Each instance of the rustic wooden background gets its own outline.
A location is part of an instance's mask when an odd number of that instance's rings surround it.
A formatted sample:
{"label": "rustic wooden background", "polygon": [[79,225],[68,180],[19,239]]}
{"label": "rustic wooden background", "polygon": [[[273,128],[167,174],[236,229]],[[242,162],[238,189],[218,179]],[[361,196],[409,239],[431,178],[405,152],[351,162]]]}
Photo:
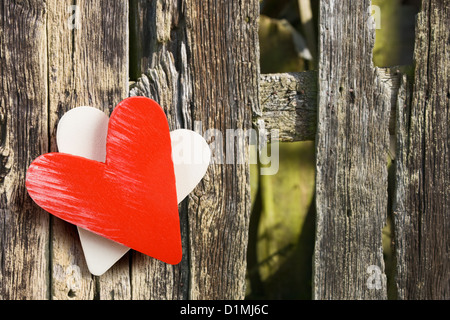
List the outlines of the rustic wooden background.
{"label": "rustic wooden background", "polygon": [[79,20],[73,20],[72,1],[0,0],[0,299],[241,299],[245,297],[246,258],[251,207],[249,165],[212,164],[204,180],[180,207],[184,260],[175,267],[131,251],[103,276],[95,277],[88,273],[75,227],[50,216],[31,201],[24,186],[25,172],[31,161],[41,154],[56,150],[55,131],[58,120],[67,110],[82,105],[94,106],[109,113],[119,101],[130,95],[145,95],[158,101],[165,109],[171,129],[194,128],[195,121],[202,121],[203,130],[249,129],[253,127],[280,130],[281,141],[316,140],[316,231],[313,261],[312,297],[316,299],[387,299],[387,288],[381,234],[389,212],[387,158],[390,135],[395,137],[395,194],[393,206],[396,296],[401,299],[450,299],[449,239],[450,179],[449,125],[450,73],[450,0],[422,0],[422,7],[417,19],[414,68],[375,68],[373,64],[374,28],[368,21],[371,1],[341,1],[321,0],[319,4],[318,70],[302,73],[260,75],[258,30],[259,1],[191,0],[76,1]]}

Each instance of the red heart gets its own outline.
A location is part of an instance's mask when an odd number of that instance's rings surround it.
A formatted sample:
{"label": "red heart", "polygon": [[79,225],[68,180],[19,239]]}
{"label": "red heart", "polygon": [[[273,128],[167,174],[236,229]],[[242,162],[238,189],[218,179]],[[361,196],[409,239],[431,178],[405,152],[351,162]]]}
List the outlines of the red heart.
{"label": "red heart", "polygon": [[48,153],[37,158],[30,166],[27,173],[26,186],[31,197],[38,205],[55,216],[167,263],[176,264],[180,262],[182,254],[179,218],[174,170],[169,129],[166,117],[162,109],[156,102],[144,97],[132,97],[121,102],[112,113],[109,123],[107,141],[107,154],[105,163],[63,153]]}

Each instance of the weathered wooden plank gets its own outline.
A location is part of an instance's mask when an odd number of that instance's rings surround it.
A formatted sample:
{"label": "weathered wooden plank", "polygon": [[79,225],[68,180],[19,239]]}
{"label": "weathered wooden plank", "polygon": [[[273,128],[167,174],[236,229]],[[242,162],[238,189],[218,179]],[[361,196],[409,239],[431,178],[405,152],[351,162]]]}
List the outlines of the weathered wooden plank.
{"label": "weathered wooden plank", "polygon": [[[49,126],[51,138],[51,150],[56,151],[55,133],[59,119],[67,111],[76,107],[86,105],[95,107],[109,113],[116,104],[128,96],[128,1],[77,1],[75,6],[70,0],[62,1],[50,0],[48,4],[48,46],[49,80]],[[104,275],[98,278],[91,275],[86,266],[76,227],[56,218],[52,218],[51,274],[52,280],[52,299],[128,299],[131,295],[128,255]]]}
{"label": "weathered wooden plank", "polygon": [[48,150],[47,117],[47,74],[46,15],[47,5],[41,1],[1,1],[0,8],[0,175],[0,300],[19,299],[47,299],[49,295],[48,279],[49,275],[48,250],[49,244],[49,216],[36,206],[27,194],[25,186],[25,174],[28,166],[34,158]]}
{"label": "weathered wooden plank", "polygon": [[[210,1],[197,0],[190,1],[186,9],[186,20],[191,73],[193,81],[191,120],[202,121],[204,130],[215,129],[223,133],[224,138],[227,134],[226,129],[247,130],[251,128],[252,107],[259,109],[259,49],[258,31],[259,1],[255,0],[241,1]],[[245,294],[246,255],[248,239],[249,218],[251,208],[249,166],[248,155],[249,147],[247,142],[235,141],[234,154],[230,153],[230,148],[224,151],[224,158],[228,164],[214,164],[210,166],[208,173],[202,184],[190,198],[189,207],[190,261],[191,264],[190,293],[191,299],[243,299]]]}
{"label": "weathered wooden plank", "polygon": [[[259,9],[257,1],[234,2],[196,1],[190,0],[172,3],[159,1],[151,3],[152,10],[138,10],[138,12],[152,12],[146,20],[148,29],[140,34],[153,34],[147,49],[141,51],[141,65],[138,69],[146,73],[135,85],[130,94],[150,96],[165,107],[171,129],[180,127],[194,129],[203,134],[210,129],[215,129],[223,134],[221,138],[225,139],[226,130],[251,129],[251,108],[259,109],[258,95],[259,81],[257,28]],[[184,204],[187,208],[187,216],[182,212],[182,227],[185,250],[182,265],[176,268],[150,262],[145,279],[132,279],[139,282],[154,283],[154,287],[140,297],[148,297],[206,299],[241,299],[245,294],[246,253],[250,207],[249,173],[248,160],[248,144],[236,141],[239,145],[234,148],[237,152],[223,155],[229,164],[217,163],[211,165],[205,178]],[[134,258],[133,268],[139,266]]]}
{"label": "weathered wooden plank", "polygon": [[398,105],[397,129],[396,186],[394,209],[395,235],[395,247],[397,263],[397,274],[396,279],[398,299],[450,299],[450,266],[449,253],[450,207],[450,163],[449,150],[450,132],[449,128],[450,118],[450,72],[449,47],[450,1],[446,0],[422,1],[422,11],[417,17],[414,84],[411,92],[404,79]]}
{"label": "weathered wooden plank", "polygon": [[[388,90],[380,84],[381,78],[377,71],[373,69],[372,54],[374,42],[374,26],[368,23],[370,1],[342,1],[322,0],[320,4],[318,95],[318,126],[316,142],[316,240],[313,262],[313,298],[318,299],[386,299],[387,295],[382,246],[382,230],[385,224],[387,209],[387,154],[389,143],[389,133],[388,128],[390,108],[390,98]],[[381,92],[375,88],[382,88]]]}
{"label": "weathered wooden plank", "polygon": [[[269,133],[273,130],[279,130],[279,140],[283,142],[305,141],[314,140],[317,128],[317,71],[307,71],[298,73],[265,74],[261,75],[260,84],[260,100],[261,110],[253,114],[253,122],[256,127],[260,126],[260,122],[264,121],[265,128],[268,135],[266,139],[270,140]],[[395,108],[401,75],[402,68],[385,68],[377,70],[381,81],[378,83],[384,88],[377,88],[378,91],[386,89],[391,98],[391,104],[392,108],[389,123],[389,131],[391,135],[395,135]]]}
{"label": "weathered wooden plank", "polygon": [[260,120],[264,121],[265,128],[268,134],[273,130],[279,130],[279,140],[285,142],[309,140],[314,140],[317,126],[317,72],[313,71],[307,71],[309,72],[274,74],[261,75],[260,88],[260,95],[261,111],[260,115],[254,115],[253,121],[255,126],[259,126]]}
{"label": "weathered wooden plank", "polygon": [[[188,110],[191,99],[189,94],[192,85],[187,65],[186,36],[184,21],[184,11],[179,8],[177,2],[147,1],[136,0],[130,2],[131,24],[134,28],[131,38],[136,42],[132,46],[132,53],[133,57],[131,69],[136,69],[141,77],[130,90],[130,95],[146,96],[155,100],[163,107],[168,119],[170,131],[183,127],[191,128],[191,124],[185,123],[185,118],[182,113]],[[132,299],[187,299],[189,284],[189,259],[187,229],[187,207],[185,202],[179,205],[180,213],[183,253],[183,258],[180,264],[172,266],[139,253],[133,252],[132,263]]]}

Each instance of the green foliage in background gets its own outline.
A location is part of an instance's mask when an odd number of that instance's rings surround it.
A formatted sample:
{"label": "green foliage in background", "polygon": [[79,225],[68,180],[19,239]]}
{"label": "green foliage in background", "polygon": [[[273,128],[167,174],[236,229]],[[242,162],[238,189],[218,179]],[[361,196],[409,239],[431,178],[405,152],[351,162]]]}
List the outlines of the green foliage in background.
{"label": "green foliage in background", "polygon": [[[314,177],[315,173],[314,142],[299,142],[295,143],[280,143],[280,167],[278,173],[272,176],[259,176],[259,166],[252,166],[251,170],[253,210],[251,219],[248,268],[248,299],[311,299],[312,252],[314,243]],[[270,17],[262,14],[260,20],[260,29],[261,73],[304,72],[309,66],[308,53],[305,54],[306,42],[302,37],[298,27],[298,9],[295,5],[297,1],[265,1],[266,6],[271,6]]]}
{"label": "green foliage in background", "polygon": [[374,51],[374,64],[379,67],[386,67],[406,65],[412,64],[414,45],[415,31],[415,16],[418,11],[418,1],[390,0],[373,0],[372,5],[380,7],[381,23],[380,28],[376,32],[376,41]]}
{"label": "green foliage in background", "polygon": [[[280,171],[274,176],[260,176],[258,165],[251,166],[252,210],[248,256],[247,299],[311,299],[312,255],[314,246],[315,228],[315,205],[314,201],[315,171],[315,151],[314,142],[280,143]],[[261,73],[301,72],[315,67],[311,60],[306,60],[307,55],[301,54],[303,45],[308,42],[299,14],[298,0],[263,0],[261,6],[260,33]],[[417,1],[389,0],[373,0],[373,4],[381,8],[381,29],[376,31],[376,41],[374,51],[374,65],[380,67],[411,64],[414,44],[414,16],[418,10]],[[383,233],[383,240],[390,299],[395,298],[392,280],[394,276],[390,219]],[[393,188],[394,167],[386,155],[389,168],[389,190]],[[312,0],[311,5],[315,27],[317,28],[317,0]],[[305,38],[303,43],[298,41],[298,36]]]}

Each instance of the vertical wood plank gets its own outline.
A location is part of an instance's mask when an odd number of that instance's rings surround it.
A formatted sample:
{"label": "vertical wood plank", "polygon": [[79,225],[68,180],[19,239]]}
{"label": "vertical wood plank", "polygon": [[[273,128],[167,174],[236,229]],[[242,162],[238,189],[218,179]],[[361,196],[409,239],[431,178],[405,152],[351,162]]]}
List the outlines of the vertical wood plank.
{"label": "vertical wood plank", "polygon": [[395,237],[395,247],[397,263],[397,276],[396,281],[399,299],[450,299],[450,271],[449,248],[450,213],[450,163],[449,150],[450,132],[449,128],[450,118],[450,64],[449,60],[450,16],[450,1],[446,0],[422,1],[422,11],[417,17],[414,84],[411,92],[404,79],[397,110],[397,148],[396,171],[396,193],[394,207]]}
{"label": "vertical wood plank", "polygon": [[320,4],[320,31],[318,128],[316,139],[316,207],[317,211],[316,230],[316,241],[314,253],[313,298],[318,299],[386,299],[387,295],[382,246],[382,229],[385,224],[387,209],[387,153],[389,142],[388,128],[390,109],[390,97],[378,74],[373,68],[372,53],[374,42],[374,26],[368,22],[371,1],[344,1],[322,0]]}
{"label": "vertical wood plank", "polygon": [[[98,108],[109,114],[115,105],[128,96],[128,1],[68,1],[50,0],[48,4],[49,10],[48,28],[49,72],[49,98],[51,145],[52,152],[57,150],[55,139],[56,127],[61,116],[67,111],[76,107],[86,105]],[[52,299],[126,299],[130,297],[131,288],[130,284],[128,255],[104,275],[98,278],[91,275],[87,269],[76,227],[56,218],[52,218]]]}
{"label": "vertical wood plank", "polygon": [[[194,121],[202,121],[204,130],[216,129],[223,133],[223,139],[229,138],[227,129],[238,130],[247,130],[251,128],[252,108],[259,111],[259,42],[258,35],[259,1],[254,0],[242,1],[212,1],[197,0],[187,2],[186,11],[186,22],[188,33],[188,55],[191,59],[190,65],[193,84],[191,116]],[[214,164],[210,166],[207,176],[190,198],[188,215],[189,222],[191,276],[190,281],[190,298],[195,299],[243,299],[245,294],[246,255],[248,239],[249,217],[251,208],[248,148],[247,142],[235,141],[234,155],[226,151],[224,158],[228,164]],[[239,164],[239,160],[244,160],[243,164]],[[228,142],[224,141],[224,149]]]}
{"label": "vertical wood plank", "polygon": [[47,88],[46,3],[41,1],[0,1],[0,8],[0,300],[19,299],[47,299],[49,295],[48,267],[49,225],[48,215],[36,206],[28,196],[25,186],[25,177],[28,166],[34,158],[48,150],[47,118]]}
{"label": "vertical wood plank", "polygon": [[[190,101],[191,82],[187,65],[186,42],[186,35],[184,17],[184,8],[180,6],[182,2],[172,1],[154,1],[132,0],[130,3],[131,23],[134,27],[131,36],[135,43],[131,43],[131,69],[137,70],[136,75],[142,76],[136,84],[130,91],[131,96],[145,96],[155,100],[162,106],[167,116],[170,130],[188,127],[181,112],[188,110]],[[172,266],[160,261],[136,252],[132,252],[132,298],[137,300],[150,299],[187,299],[189,286],[189,256],[187,232],[187,207],[185,202],[179,205],[183,253],[183,259],[178,265]]]}
{"label": "vertical wood plank", "polygon": [[[257,1],[227,2],[185,0],[172,2],[156,1],[148,4],[144,1],[138,1],[139,5],[147,5],[147,9],[138,9],[138,20],[145,21],[143,30],[137,26],[144,47],[137,47],[140,57],[138,70],[145,73],[131,91],[131,95],[144,95],[155,99],[165,108],[171,129],[182,128],[194,129],[203,134],[209,129],[219,129],[225,139],[226,130],[247,129],[251,128],[252,107],[258,110],[259,70],[258,34],[257,30],[259,6]],[[230,164],[218,163],[211,165],[206,176],[182,206],[181,219],[184,252],[181,266],[173,267],[136,255],[133,260],[133,269],[147,266],[143,278],[136,278],[133,271],[133,287],[148,283],[148,292],[136,292],[134,298],[141,298],[242,299],[245,293],[246,251],[247,247],[250,204],[248,153],[248,145],[242,142],[234,148],[238,153],[228,155]]]}

